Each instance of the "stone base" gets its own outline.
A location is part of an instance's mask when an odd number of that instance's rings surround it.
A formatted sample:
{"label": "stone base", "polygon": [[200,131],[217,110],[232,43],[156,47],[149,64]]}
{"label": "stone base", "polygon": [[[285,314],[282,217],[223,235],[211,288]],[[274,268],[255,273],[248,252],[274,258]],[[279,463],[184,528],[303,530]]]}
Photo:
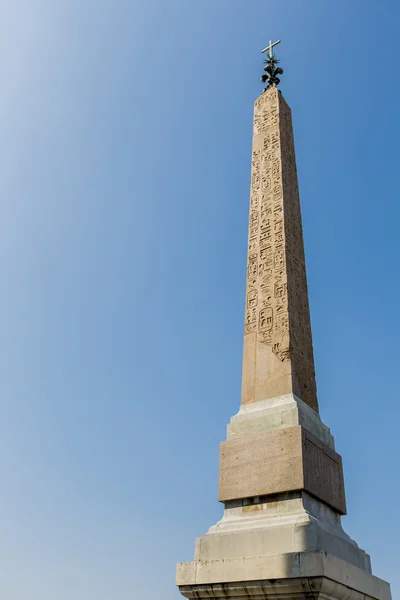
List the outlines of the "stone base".
{"label": "stone base", "polygon": [[323,552],[311,552],[280,555],[265,557],[254,557],[250,559],[228,559],[204,563],[196,562],[179,564],[177,571],[177,584],[182,595],[190,599],[206,600],[210,599],[255,600],[384,600],[391,600],[390,588],[389,584],[337,558]]}
{"label": "stone base", "polygon": [[[212,599],[255,600],[318,600],[391,600],[390,585],[372,575],[370,558],[342,529],[340,511],[320,495],[301,488],[275,493],[269,488],[269,494],[235,497],[224,502],[224,514],[221,520],[196,542],[195,559],[190,563],[179,563],[177,569],[177,584],[183,596],[200,600]],[[293,393],[242,406],[238,414],[233,417],[228,425],[227,438],[229,442],[252,446],[254,440],[270,432],[279,434],[283,431],[288,435],[293,428],[303,428],[328,448],[325,453],[333,455],[334,447],[333,437],[316,412]],[[272,453],[262,447],[249,459],[249,479],[258,473],[256,462],[261,457],[266,464],[270,464]],[[317,477],[326,483],[330,481],[329,470],[308,461]],[[284,469],[291,476],[296,477],[296,466],[289,464]],[[274,465],[264,471],[264,478],[267,482],[274,472]]]}
{"label": "stone base", "polygon": [[226,503],[223,518],[204,535],[196,541],[195,561],[207,562],[217,560],[236,558],[249,558],[263,555],[267,561],[269,555],[324,551],[368,572],[371,572],[370,558],[345,532],[342,527],[340,515],[330,508],[304,492],[294,492],[280,495]]}
{"label": "stone base", "polygon": [[227,441],[240,437],[259,434],[268,431],[301,425],[333,450],[335,450],[334,439],[329,429],[321,420],[319,414],[294,394],[284,395],[248,404],[242,404],[238,413],[232,417],[227,428]]}
{"label": "stone base", "polygon": [[342,515],[346,514],[346,506],[342,462],[341,457],[326,444],[321,441],[301,425],[267,431],[256,435],[244,436],[222,442],[220,449],[219,501],[225,503],[236,500],[303,490],[328,505]]}
{"label": "stone base", "polygon": [[320,600],[374,600],[371,596],[356,591],[324,577],[300,578],[288,580],[269,580],[233,583],[227,584],[211,584],[200,586],[186,586],[180,588],[182,595],[189,599],[207,600],[211,599],[230,600]]}

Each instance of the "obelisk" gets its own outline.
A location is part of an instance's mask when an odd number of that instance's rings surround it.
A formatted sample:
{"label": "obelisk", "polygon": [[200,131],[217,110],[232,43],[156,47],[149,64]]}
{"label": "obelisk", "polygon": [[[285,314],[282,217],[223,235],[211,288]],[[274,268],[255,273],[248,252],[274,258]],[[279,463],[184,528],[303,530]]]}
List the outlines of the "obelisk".
{"label": "obelisk", "polygon": [[243,368],[242,403],[249,403],[293,392],[314,409],[318,411],[307,287],[300,207],[291,116],[291,112],[282,95],[276,87],[271,86],[255,103],[250,202],[246,307]]}
{"label": "obelisk", "polygon": [[333,436],[321,420],[318,411],[300,206],[291,115],[291,111],[277,87],[282,70],[273,51],[274,44],[270,43],[262,81],[269,83],[255,103],[252,158],[242,390],[240,413],[231,418],[227,431],[227,440],[221,443],[219,499],[224,505],[224,517],[197,541],[194,562],[177,564],[177,584],[183,596],[196,599],[306,600],[391,600],[389,584],[373,576],[369,557],[342,529],[340,516],[346,513],[342,460],[335,450]]}

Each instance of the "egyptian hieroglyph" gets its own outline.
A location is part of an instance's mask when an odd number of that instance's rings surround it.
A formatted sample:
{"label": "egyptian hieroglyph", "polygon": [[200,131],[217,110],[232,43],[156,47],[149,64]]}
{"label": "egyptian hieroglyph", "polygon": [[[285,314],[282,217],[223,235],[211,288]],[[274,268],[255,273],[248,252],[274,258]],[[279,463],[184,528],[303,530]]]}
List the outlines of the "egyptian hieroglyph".
{"label": "egyptian hieroglyph", "polygon": [[246,403],[293,392],[314,409],[318,410],[303,239],[291,114],[290,109],[277,88],[271,87],[255,102],[250,202],[244,350],[242,402]]}

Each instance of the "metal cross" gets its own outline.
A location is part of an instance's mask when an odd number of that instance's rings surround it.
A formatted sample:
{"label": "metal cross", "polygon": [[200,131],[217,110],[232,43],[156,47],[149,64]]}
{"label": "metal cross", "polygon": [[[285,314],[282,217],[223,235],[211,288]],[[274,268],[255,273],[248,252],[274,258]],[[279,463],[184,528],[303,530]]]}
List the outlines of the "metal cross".
{"label": "metal cross", "polygon": [[281,42],[281,40],[279,40],[274,43],[270,40],[269,45],[263,51],[262,49],[262,53],[264,53],[268,50],[269,50],[269,54],[270,58],[273,56],[273,52],[272,51],[273,47]]}

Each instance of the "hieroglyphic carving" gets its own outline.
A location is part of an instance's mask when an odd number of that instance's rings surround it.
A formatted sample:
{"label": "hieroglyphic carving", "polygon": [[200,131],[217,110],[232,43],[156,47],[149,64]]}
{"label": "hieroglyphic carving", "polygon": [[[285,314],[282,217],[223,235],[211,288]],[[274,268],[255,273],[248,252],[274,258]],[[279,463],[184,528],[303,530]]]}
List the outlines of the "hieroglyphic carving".
{"label": "hieroglyphic carving", "polygon": [[281,99],[280,106],[280,123],[282,146],[285,150],[284,165],[282,176],[284,191],[285,215],[285,227],[288,281],[290,297],[289,324],[292,340],[293,365],[302,395],[306,397],[316,397],[316,390],[312,341],[305,262],[300,205],[291,114],[287,104]]}
{"label": "hieroglyphic carving", "polygon": [[313,406],[317,406],[313,354],[299,197],[293,135],[290,110],[277,88],[272,88],[263,93],[255,103],[251,187],[245,333],[257,332],[257,340],[270,346],[277,357],[282,361],[291,360],[294,374],[301,397]]}

